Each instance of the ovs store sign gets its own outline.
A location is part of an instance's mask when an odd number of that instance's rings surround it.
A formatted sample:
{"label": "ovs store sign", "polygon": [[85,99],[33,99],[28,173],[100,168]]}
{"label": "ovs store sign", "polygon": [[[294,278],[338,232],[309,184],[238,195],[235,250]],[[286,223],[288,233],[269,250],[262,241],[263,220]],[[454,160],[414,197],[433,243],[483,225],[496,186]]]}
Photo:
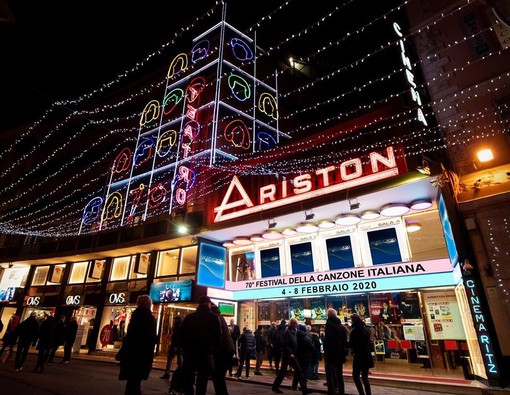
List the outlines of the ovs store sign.
{"label": "ovs store sign", "polygon": [[129,300],[129,293],[127,292],[115,292],[117,293],[112,293],[108,295],[107,303],[111,305],[126,305]]}
{"label": "ovs store sign", "polygon": [[65,299],[65,303],[64,304],[68,306],[76,306],[81,304],[82,299],[81,295],[75,295],[69,294],[71,295],[67,295]]}
{"label": "ovs store sign", "polygon": [[39,296],[31,296],[27,298],[26,302],[26,306],[36,307],[41,305],[41,297]]}

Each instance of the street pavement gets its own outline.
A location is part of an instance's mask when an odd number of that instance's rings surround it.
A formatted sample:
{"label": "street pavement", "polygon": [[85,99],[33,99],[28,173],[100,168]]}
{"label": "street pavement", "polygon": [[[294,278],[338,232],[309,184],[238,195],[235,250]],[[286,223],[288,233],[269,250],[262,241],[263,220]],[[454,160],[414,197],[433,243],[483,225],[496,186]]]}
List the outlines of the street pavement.
{"label": "street pavement", "polygon": [[[118,380],[119,367],[112,356],[89,356],[85,354],[74,354],[70,365],[60,364],[59,352],[57,354],[56,363],[46,366],[43,373],[33,373],[36,357],[34,353],[29,355],[22,372],[15,372],[12,360],[0,365],[0,394],[17,395],[115,395],[124,393],[125,382]],[[447,394],[464,394],[477,393],[485,395],[496,393],[486,388],[466,387],[434,387],[431,391],[427,385],[416,384],[414,388],[405,388],[409,383],[382,385],[375,379],[371,389],[374,395],[423,395],[440,393]],[[236,380],[227,377],[227,385],[230,395],[255,395],[274,394],[270,389],[275,376],[273,372],[265,368],[262,376],[255,376],[252,371],[249,379]],[[163,372],[164,358],[157,358],[148,381],[142,382],[142,391],[144,395],[155,394],[168,394],[169,382],[160,378]],[[309,381],[309,387],[317,393],[327,393],[323,377],[319,380]],[[290,390],[291,380],[290,376],[283,383],[281,387],[285,394],[292,395],[300,395],[300,392]],[[346,377],[346,395],[353,395],[358,394],[350,377]],[[207,394],[214,395],[213,384],[209,382]],[[504,391],[505,395],[510,395],[510,391]]]}

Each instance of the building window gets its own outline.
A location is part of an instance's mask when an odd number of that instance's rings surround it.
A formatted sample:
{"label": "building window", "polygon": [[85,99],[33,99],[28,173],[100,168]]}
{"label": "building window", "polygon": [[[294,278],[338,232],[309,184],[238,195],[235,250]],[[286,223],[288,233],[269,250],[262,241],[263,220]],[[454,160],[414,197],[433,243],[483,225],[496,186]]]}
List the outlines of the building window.
{"label": "building window", "polygon": [[177,275],[179,267],[179,255],[180,249],[173,249],[175,250],[162,251],[159,255],[159,260],[157,269],[157,273],[156,277],[160,277]]}
{"label": "building window", "polygon": [[181,274],[190,273],[194,273],[196,270],[197,252],[198,250],[196,246],[192,246],[194,247],[183,248],[182,251],[181,267],[179,273]]}
{"label": "building window", "polygon": [[69,281],[69,284],[79,284],[84,282],[87,271],[88,266],[88,262],[77,262],[72,265],[71,273]]}
{"label": "building window", "polygon": [[111,281],[126,280],[128,277],[129,269],[130,271],[131,256],[127,256],[129,257],[125,257],[115,258],[113,261],[110,278]]}
{"label": "building window", "polygon": [[34,275],[33,280],[31,285],[34,286],[46,285],[46,282],[49,270],[49,266],[41,266],[36,268]]}

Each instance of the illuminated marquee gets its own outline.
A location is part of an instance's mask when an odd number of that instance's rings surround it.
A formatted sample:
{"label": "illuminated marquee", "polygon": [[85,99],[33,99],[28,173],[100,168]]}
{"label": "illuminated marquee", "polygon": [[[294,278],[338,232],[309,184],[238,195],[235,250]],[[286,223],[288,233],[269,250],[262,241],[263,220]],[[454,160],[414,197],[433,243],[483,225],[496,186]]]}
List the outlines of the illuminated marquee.
{"label": "illuminated marquee", "polygon": [[[254,203],[236,176],[232,180],[220,206],[213,209],[216,213],[215,222],[219,222],[247,215],[317,197],[376,181],[395,176],[399,174],[393,147],[387,147],[385,156],[375,152],[369,153],[370,170],[364,169],[361,158],[350,159],[335,166],[319,169],[312,173],[306,173],[298,175],[291,180],[286,180],[279,184],[269,184],[258,189],[258,202]],[[229,201],[235,189],[242,196],[239,200],[231,202]],[[319,188],[313,188],[317,184],[323,185]]]}

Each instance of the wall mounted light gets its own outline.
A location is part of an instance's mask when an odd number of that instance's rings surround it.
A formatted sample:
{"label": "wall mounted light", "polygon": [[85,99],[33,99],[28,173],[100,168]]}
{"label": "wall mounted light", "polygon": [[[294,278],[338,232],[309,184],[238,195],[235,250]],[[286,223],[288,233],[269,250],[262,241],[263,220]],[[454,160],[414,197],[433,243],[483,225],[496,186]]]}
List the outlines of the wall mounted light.
{"label": "wall mounted light", "polygon": [[493,153],[491,149],[483,149],[477,152],[477,156],[478,160],[482,163],[490,161],[494,159],[494,157]]}
{"label": "wall mounted light", "polygon": [[312,220],[315,216],[316,215],[312,212],[314,211],[305,211],[305,220],[308,221]]}
{"label": "wall mounted light", "polygon": [[390,217],[401,216],[408,213],[410,209],[408,205],[403,203],[392,203],[386,205],[382,207],[380,211],[381,215],[385,216],[386,217]]}
{"label": "wall mounted light", "polygon": [[342,226],[347,226],[354,225],[360,222],[361,218],[357,215],[353,214],[341,214],[335,221],[336,224]]}
{"label": "wall mounted light", "polygon": [[268,221],[268,229],[274,229],[277,225],[276,221],[273,219],[272,219]]}
{"label": "wall mounted light", "polygon": [[313,233],[319,230],[319,227],[315,224],[311,222],[303,222],[298,226],[296,227],[296,231],[300,233]]}
{"label": "wall mounted light", "polygon": [[360,204],[358,200],[356,199],[349,199],[349,202],[350,210],[354,210],[359,208],[360,206]]}

